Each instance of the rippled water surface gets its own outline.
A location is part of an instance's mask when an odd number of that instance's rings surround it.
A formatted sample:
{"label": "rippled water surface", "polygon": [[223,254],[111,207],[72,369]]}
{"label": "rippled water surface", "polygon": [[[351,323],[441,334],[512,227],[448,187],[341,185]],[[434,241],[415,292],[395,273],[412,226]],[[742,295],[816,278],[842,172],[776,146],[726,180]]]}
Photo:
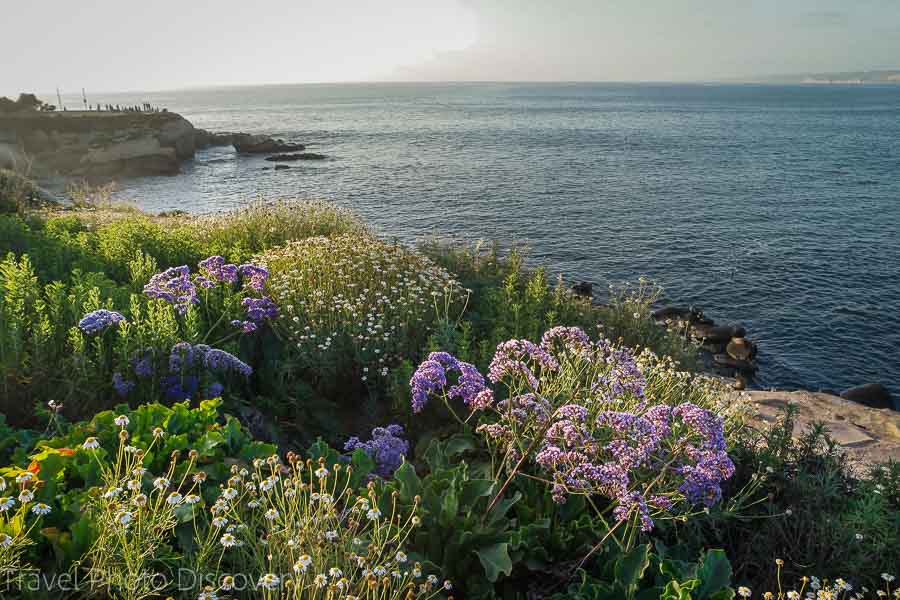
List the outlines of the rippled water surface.
{"label": "rippled water surface", "polygon": [[836,388],[877,380],[900,392],[900,87],[699,85],[475,84],[376,85],[360,84],[236,88],[97,98],[104,102],[151,101],[183,114],[197,126],[215,130],[259,132],[304,142],[333,160],[292,164],[293,169],[273,172],[261,157],[237,157],[229,147],[202,152],[178,177],[124,180],[122,193],[148,209],[208,212],[236,206],[258,197],[320,197],[354,209],[384,233],[410,242],[431,233],[457,238],[528,242],[534,258],[572,279],[588,279],[602,286],[646,275],[664,285],[669,299],[700,305],[716,320],[741,322],[760,344],[761,386]]}

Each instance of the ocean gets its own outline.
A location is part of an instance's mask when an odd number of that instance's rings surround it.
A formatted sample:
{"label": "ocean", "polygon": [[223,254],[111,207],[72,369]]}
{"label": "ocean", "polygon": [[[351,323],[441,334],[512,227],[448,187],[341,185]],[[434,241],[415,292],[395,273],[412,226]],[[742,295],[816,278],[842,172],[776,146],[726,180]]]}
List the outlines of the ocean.
{"label": "ocean", "polygon": [[190,90],[141,94],[96,95],[90,102],[150,102],[177,112],[205,129],[263,133],[307,144],[310,151],[328,154],[330,160],[301,162],[284,171],[263,170],[263,157],[236,156],[230,147],[203,151],[176,176],[121,180],[119,196],[154,211],[179,209],[197,213],[219,212],[259,198],[324,198],[354,210],[385,235],[409,243],[433,235],[459,241],[488,240],[529,245],[531,260],[568,279],[593,281],[596,290],[645,276],[663,286],[668,302],[700,306],[716,321],[742,323],[760,347],[757,386],[837,390],[867,382],[881,382],[900,393],[900,86],[833,86],[597,84],[318,84]]}

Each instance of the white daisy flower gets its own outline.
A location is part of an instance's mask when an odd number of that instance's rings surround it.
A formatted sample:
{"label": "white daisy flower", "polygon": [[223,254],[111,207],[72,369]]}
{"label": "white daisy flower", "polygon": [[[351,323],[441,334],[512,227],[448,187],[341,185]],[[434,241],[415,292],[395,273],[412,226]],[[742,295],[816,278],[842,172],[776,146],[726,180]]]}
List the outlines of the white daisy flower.
{"label": "white daisy flower", "polygon": [[46,504],[42,503],[37,503],[31,510],[33,514],[41,515],[45,515],[51,513],[51,507]]}

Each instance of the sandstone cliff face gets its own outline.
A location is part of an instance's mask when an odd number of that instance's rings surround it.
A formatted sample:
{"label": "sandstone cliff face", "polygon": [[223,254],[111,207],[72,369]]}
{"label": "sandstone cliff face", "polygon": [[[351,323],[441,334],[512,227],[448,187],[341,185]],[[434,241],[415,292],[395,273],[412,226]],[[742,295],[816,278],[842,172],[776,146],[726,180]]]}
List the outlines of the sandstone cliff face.
{"label": "sandstone cliff face", "polygon": [[74,111],[53,113],[39,112],[0,116],[0,146],[5,146],[5,151],[0,151],[0,161],[6,156],[27,156],[36,175],[52,174],[88,176],[118,176],[178,173],[180,161],[195,156],[195,129],[189,121],[174,113],[121,113]]}

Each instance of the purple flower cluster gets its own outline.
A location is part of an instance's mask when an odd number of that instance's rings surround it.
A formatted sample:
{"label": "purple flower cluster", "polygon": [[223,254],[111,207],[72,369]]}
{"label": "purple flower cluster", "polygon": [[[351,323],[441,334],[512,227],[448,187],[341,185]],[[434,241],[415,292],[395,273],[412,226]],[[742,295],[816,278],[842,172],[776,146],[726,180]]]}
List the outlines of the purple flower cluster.
{"label": "purple flower cluster", "polygon": [[489,367],[489,377],[492,382],[497,383],[505,377],[520,375],[524,376],[532,390],[537,391],[539,384],[539,380],[532,369],[532,364],[539,368],[554,371],[559,368],[559,363],[543,345],[538,345],[526,340],[509,340],[499,344]]}
{"label": "purple flower cluster", "polygon": [[734,475],[734,466],[727,455],[722,418],[689,402],[673,407],[658,404],[641,414],[625,412],[601,411],[594,420],[594,428],[589,427],[586,408],[567,404],[556,411],[555,419],[546,430],[541,449],[535,457],[536,463],[551,472],[555,482],[553,497],[557,502],[565,502],[566,493],[601,493],[617,503],[613,513],[617,519],[624,520],[637,513],[644,531],[653,527],[650,511],[651,507],[670,512],[675,506],[670,496],[658,495],[647,498],[635,489],[634,481],[661,476],[665,482],[675,480],[678,490],[690,504],[713,505],[721,499],[721,482]]}
{"label": "purple flower cluster", "polygon": [[78,327],[85,333],[89,335],[104,331],[112,325],[125,321],[124,316],[118,312],[104,309],[99,309],[86,314],[79,322]]}
{"label": "purple flower cluster", "polygon": [[147,348],[141,353],[135,356],[130,360],[135,374],[140,378],[148,378],[152,376],[155,370],[153,362],[154,356],[154,352],[152,348]]}
{"label": "purple flower cluster", "polygon": [[235,264],[226,263],[223,257],[215,255],[201,261],[198,265],[206,281],[209,281],[211,285],[205,285],[202,287],[211,287],[217,283],[236,283],[238,279],[238,268]]}
{"label": "purple flower cluster", "polygon": [[113,387],[117,394],[123,397],[127,396],[134,387],[137,384],[133,381],[125,379],[120,372],[114,372],[112,380]]}
{"label": "purple flower cluster", "polygon": [[735,470],[734,464],[726,453],[726,441],[724,435],[724,425],[721,417],[709,411],[690,403],[685,403],[673,408],[673,415],[678,418],[700,438],[700,445],[687,447],[686,453],[693,463],[684,464],[679,467],[679,472],[684,478],[679,490],[691,503],[712,506],[721,499],[721,490],[720,483],[733,475]]}
{"label": "purple flower cluster", "polygon": [[218,349],[211,349],[203,355],[203,366],[212,371],[224,373],[233,373],[248,376],[252,374],[252,368],[233,355],[225,351]]}
{"label": "purple flower cluster", "polygon": [[363,443],[355,436],[350,438],[345,444],[344,448],[348,453],[360,448],[376,461],[376,473],[382,477],[390,477],[401,464],[409,450],[409,443],[400,437],[404,433],[403,426],[392,424],[385,427],[378,427],[372,430],[372,439]]}
{"label": "purple flower cluster", "polygon": [[268,319],[273,319],[277,317],[279,313],[279,309],[276,303],[272,301],[269,297],[264,296],[260,298],[244,297],[241,303],[247,310],[247,317],[245,321],[238,320],[234,320],[230,323],[236,327],[241,327],[244,333],[249,333],[257,330],[259,324]]}
{"label": "purple flower cluster", "polygon": [[160,273],[155,274],[144,287],[144,293],[153,298],[161,299],[174,305],[176,310],[181,314],[185,313],[190,305],[198,302],[196,287],[190,277],[190,270],[187,266],[171,267]]}
{"label": "purple flower cluster", "polygon": [[269,272],[263,267],[251,264],[243,264],[238,267],[238,271],[244,279],[245,285],[259,292],[263,291],[266,282],[269,276]]}
{"label": "purple flower cluster", "polygon": [[411,405],[414,413],[418,413],[424,408],[430,395],[444,389],[448,382],[447,373],[455,372],[459,373],[457,383],[448,389],[447,397],[451,399],[460,398],[465,405],[474,410],[484,410],[493,403],[493,394],[485,385],[484,377],[472,364],[459,360],[445,352],[433,352],[419,367],[410,380],[412,395]]}
{"label": "purple flower cluster", "polygon": [[642,401],[645,400],[645,390],[647,382],[632,353],[625,349],[611,351],[605,360],[610,367],[607,373],[600,377],[593,383],[592,390],[607,402],[613,402],[620,398],[630,396]]}

